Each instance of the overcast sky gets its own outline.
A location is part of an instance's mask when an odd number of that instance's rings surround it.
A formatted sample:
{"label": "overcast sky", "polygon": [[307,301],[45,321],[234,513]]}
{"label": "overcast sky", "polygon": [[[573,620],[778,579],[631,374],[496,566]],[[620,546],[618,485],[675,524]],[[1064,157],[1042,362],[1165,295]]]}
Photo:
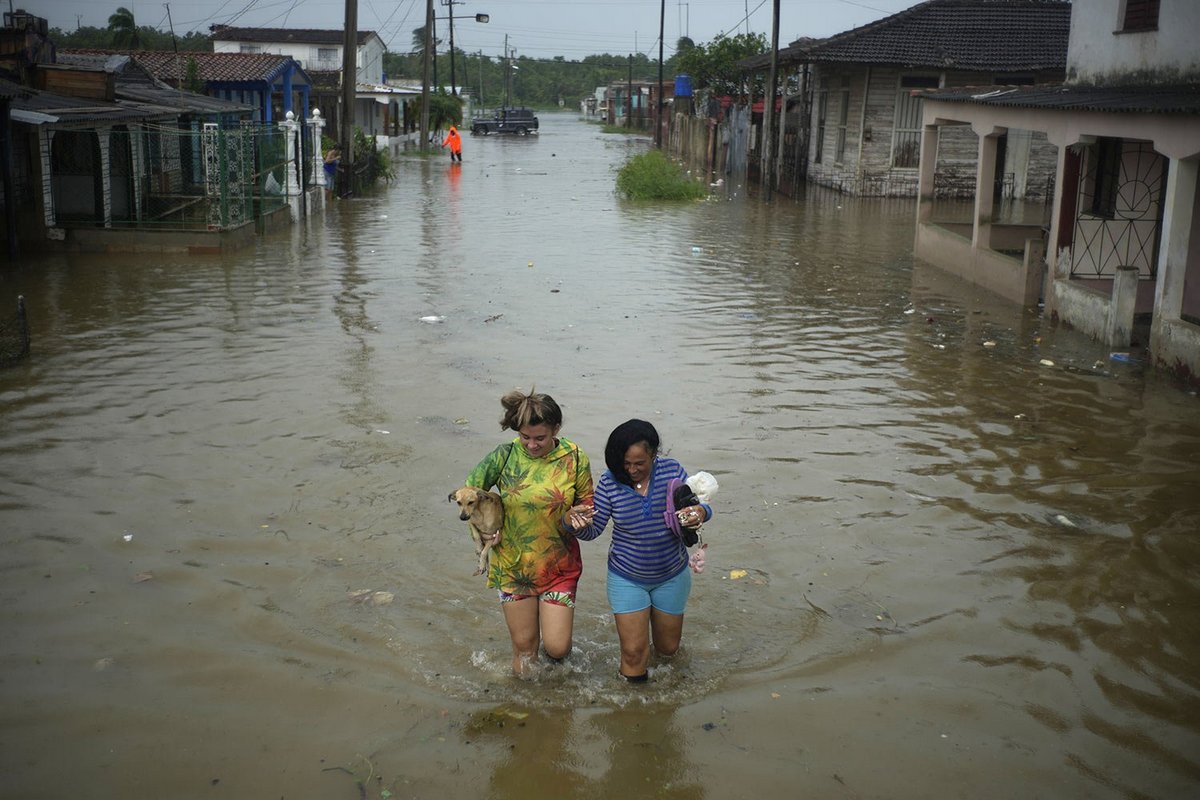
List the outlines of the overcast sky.
{"label": "overcast sky", "polygon": [[[456,48],[499,57],[506,43],[520,55],[542,58],[560,55],[572,60],[599,53],[625,54],[637,51],[657,59],[661,0],[455,0],[453,7]],[[338,29],[344,28],[344,0],[176,0],[168,5],[176,34],[194,30],[207,31],[209,25],[218,23],[242,26]],[[722,33],[758,32],[770,37],[772,0],[665,0],[665,55],[669,57],[678,38],[685,34],[698,43],[708,43]],[[916,4],[914,0],[780,0],[780,46],[802,36],[827,36],[862,25]],[[169,31],[167,5],[159,0],[12,0],[14,6],[48,18],[50,26],[72,31],[77,25],[106,27],[108,16],[121,4],[133,11],[137,23]],[[424,0],[358,0],[358,28],[377,31],[393,52],[412,50],[412,30],[424,24]],[[435,0],[435,15],[445,18],[450,8],[445,0]],[[479,24],[472,18],[477,12],[490,14],[490,24]],[[439,38],[448,40],[446,20],[437,23]]]}

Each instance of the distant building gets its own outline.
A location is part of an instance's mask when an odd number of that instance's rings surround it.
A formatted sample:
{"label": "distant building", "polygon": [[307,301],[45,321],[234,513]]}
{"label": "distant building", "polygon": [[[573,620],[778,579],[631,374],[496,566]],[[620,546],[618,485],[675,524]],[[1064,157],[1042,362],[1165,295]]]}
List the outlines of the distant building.
{"label": "distant building", "polygon": [[[343,63],[344,32],[339,29],[242,28],[219,25],[210,27],[214,53],[244,53],[248,54],[267,53],[290,56],[309,72],[341,72]],[[356,83],[373,84],[384,84],[383,56],[387,49],[383,41],[374,31],[358,31],[357,36]]]}

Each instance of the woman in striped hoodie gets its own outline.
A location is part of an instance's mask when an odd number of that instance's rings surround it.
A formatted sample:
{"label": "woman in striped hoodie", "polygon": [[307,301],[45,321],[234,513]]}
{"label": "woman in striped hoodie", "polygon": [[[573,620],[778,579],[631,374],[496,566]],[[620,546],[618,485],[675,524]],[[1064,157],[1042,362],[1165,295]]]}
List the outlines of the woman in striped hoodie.
{"label": "woman in striped hoodie", "polygon": [[[688,551],[681,537],[667,526],[664,515],[668,507],[668,484],[673,480],[686,481],[688,474],[676,460],[659,455],[660,437],[653,424],[633,418],[612,430],[605,448],[606,470],[596,487],[591,525],[575,531],[578,538],[588,540],[601,536],[611,518],[613,527],[608,559],[607,592],[616,623],[621,649],[620,674],[632,683],[646,681],[650,643],[658,654],[668,657],[674,655],[680,646],[685,608],[691,585]],[[702,504],[676,509],[681,524],[693,528],[713,516],[710,507]]]}

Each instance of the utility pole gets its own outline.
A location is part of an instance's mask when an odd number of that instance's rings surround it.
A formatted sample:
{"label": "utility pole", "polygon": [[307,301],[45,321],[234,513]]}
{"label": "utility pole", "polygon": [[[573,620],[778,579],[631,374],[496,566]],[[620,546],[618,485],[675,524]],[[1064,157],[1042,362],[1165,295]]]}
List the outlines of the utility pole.
{"label": "utility pole", "polygon": [[426,149],[429,141],[429,120],[430,116],[429,101],[431,55],[432,43],[432,28],[434,16],[433,9],[433,0],[426,0],[425,43],[423,57],[422,107],[420,123],[421,149]]}
{"label": "utility pole", "polygon": [[763,147],[760,161],[761,167],[762,194],[764,201],[771,201],[775,181],[775,99],[777,88],[777,68],[780,0],[773,0],[773,12],[771,54],[767,85],[764,101],[763,134]]}
{"label": "utility pole", "polygon": [[456,0],[442,0],[442,4],[448,6],[449,32],[449,38],[451,61],[451,94],[457,96],[457,90],[455,64],[454,26],[453,24],[454,14],[453,10]]}
{"label": "utility pole", "polygon": [[182,90],[183,75],[179,60],[179,53],[176,39],[173,28],[173,23],[169,3],[164,3],[167,13],[168,20],[171,33],[173,47],[175,59],[175,66],[177,77],[177,90]]}
{"label": "utility pole", "polygon": [[357,0],[346,0],[345,9],[345,24],[343,44],[341,123],[339,133],[341,156],[339,163],[338,182],[339,196],[346,196],[351,193],[355,162],[353,129],[354,125],[354,107],[356,96],[357,26]]}
{"label": "utility pole", "polygon": [[662,117],[664,105],[663,59],[665,8],[665,0],[660,0],[660,25],[658,71],[658,87],[656,109],[656,128],[655,141],[657,149],[661,149],[663,145],[662,136]]}
{"label": "utility pole", "polygon": [[504,46],[505,60],[505,84],[504,103],[503,108],[508,108],[510,105],[510,98],[511,76],[512,69],[510,52],[508,45],[508,34],[505,34],[505,42]]}
{"label": "utility pole", "polygon": [[627,98],[626,128],[632,127],[632,111],[633,107],[632,96],[632,81],[633,55],[629,53],[628,60]]}

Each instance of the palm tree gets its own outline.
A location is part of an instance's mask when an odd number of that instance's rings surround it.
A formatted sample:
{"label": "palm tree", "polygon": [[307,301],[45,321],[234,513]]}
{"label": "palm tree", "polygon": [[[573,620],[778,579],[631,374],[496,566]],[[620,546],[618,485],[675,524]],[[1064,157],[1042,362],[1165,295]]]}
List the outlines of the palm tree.
{"label": "palm tree", "polygon": [[[412,34],[413,54],[419,56],[423,56],[425,50],[426,40],[425,26],[421,26],[413,30]],[[435,54],[438,46],[443,42],[435,37],[433,44]]]}
{"label": "palm tree", "polygon": [[108,18],[108,29],[113,35],[113,45],[118,48],[125,47],[129,49],[138,49],[141,43],[140,37],[133,12],[124,7],[120,7]]}

